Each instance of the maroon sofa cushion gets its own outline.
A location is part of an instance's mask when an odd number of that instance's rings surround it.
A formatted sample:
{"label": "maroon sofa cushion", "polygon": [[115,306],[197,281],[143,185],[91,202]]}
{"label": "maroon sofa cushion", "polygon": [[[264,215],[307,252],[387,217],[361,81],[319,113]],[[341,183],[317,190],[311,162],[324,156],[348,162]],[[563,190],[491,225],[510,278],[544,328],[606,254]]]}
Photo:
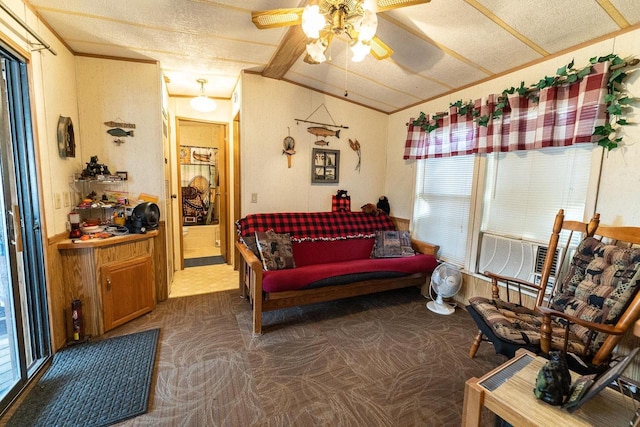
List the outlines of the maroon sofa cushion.
{"label": "maroon sofa cushion", "polygon": [[355,238],[353,239],[347,239],[326,241],[322,240],[295,242],[292,243],[293,253],[294,259],[297,267],[299,267],[316,264],[323,264],[361,259],[366,259],[370,257],[375,239],[371,238]]}
{"label": "maroon sofa cushion", "polygon": [[[412,257],[392,258],[371,258],[311,265],[299,266],[294,269],[269,271],[263,271],[262,287],[264,292],[277,292],[295,290],[314,287],[316,283],[335,277],[354,275],[366,273],[380,273],[380,277],[389,277],[389,273],[393,273],[399,276],[433,271],[437,264],[436,258],[431,255],[420,254]],[[298,264],[298,258],[295,263]]]}

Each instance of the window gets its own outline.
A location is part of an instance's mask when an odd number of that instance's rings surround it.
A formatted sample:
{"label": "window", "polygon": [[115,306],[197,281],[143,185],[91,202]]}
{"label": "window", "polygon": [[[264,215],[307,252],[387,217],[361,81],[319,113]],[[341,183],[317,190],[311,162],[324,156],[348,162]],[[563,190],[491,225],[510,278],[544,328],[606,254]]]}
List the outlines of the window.
{"label": "window", "polygon": [[[476,273],[476,256],[481,257],[480,236],[484,233],[525,241],[544,243],[548,241],[555,216],[560,208],[565,209],[565,217],[572,219],[583,219],[586,212],[592,212],[594,203],[590,189],[597,186],[592,178],[592,165],[600,156],[601,150],[594,151],[591,145],[585,147],[551,148],[476,156],[470,155],[418,160],[416,192],[413,219],[413,232],[416,238],[440,245],[439,259],[465,268]],[[593,168],[596,176],[600,166]],[[479,197],[479,203],[473,203]]]}
{"label": "window", "polygon": [[548,241],[555,216],[560,208],[564,209],[566,218],[575,219],[582,219],[585,212],[593,146],[578,146],[569,148],[550,148],[517,152],[501,153],[493,153],[487,156],[486,185],[483,202],[482,232],[519,239],[544,243]]}
{"label": "window", "polygon": [[467,249],[469,221],[471,206],[475,156],[471,155],[448,157],[420,160],[418,164],[417,183],[416,187],[417,191],[414,207],[413,232],[417,239],[435,243],[440,245],[439,258],[456,265],[464,265]]}

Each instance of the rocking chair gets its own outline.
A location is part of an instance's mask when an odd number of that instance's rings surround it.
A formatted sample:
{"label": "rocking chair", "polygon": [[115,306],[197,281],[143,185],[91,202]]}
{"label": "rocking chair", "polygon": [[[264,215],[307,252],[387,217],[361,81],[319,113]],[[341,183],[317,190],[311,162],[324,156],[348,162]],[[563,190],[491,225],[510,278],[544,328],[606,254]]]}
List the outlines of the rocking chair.
{"label": "rocking chair", "polygon": [[[492,298],[472,297],[467,309],[480,329],[468,354],[473,358],[483,340],[491,341],[497,352],[511,358],[520,347],[541,354],[546,354],[551,350],[560,350],[567,354],[572,369],[582,373],[599,371],[608,365],[613,350],[624,334],[640,316],[640,248],[631,246],[640,243],[640,227],[619,227],[599,226],[599,213],[588,223],[564,220],[564,213],[561,209],[556,216],[539,284],[486,272],[492,281]],[[573,233],[582,233],[582,241],[576,247],[570,243],[576,240]],[[556,277],[550,280],[553,269],[557,272]],[[566,266],[564,261],[570,259],[570,264]],[[500,299],[501,290],[506,298]]]}

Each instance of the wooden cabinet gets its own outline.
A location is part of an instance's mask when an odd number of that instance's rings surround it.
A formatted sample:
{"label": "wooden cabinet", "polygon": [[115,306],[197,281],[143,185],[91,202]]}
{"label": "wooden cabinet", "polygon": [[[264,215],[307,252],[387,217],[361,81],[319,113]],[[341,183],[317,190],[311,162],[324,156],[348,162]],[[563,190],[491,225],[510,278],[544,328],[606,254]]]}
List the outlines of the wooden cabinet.
{"label": "wooden cabinet", "polygon": [[152,260],[150,255],[129,260],[104,265],[101,267],[103,312],[104,331],[110,330],[144,314],[151,311],[155,306],[155,301],[153,293],[152,268]]}
{"label": "wooden cabinet", "polygon": [[77,243],[66,241],[58,244],[58,249],[61,255],[64,281],[65,305],[69,306],[74,299],[81,299],[83,306],[83,321],[86,335],[97,336],[153,310],[156,304],[155,241],[159,231],[152,231],[145,234],[134,234],[100,240]]}

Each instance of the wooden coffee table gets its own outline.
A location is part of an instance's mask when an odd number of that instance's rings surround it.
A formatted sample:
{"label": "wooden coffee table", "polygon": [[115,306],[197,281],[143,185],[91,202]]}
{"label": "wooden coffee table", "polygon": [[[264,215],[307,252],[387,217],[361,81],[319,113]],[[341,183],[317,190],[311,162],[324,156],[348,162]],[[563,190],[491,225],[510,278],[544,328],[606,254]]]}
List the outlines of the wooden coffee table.
{"label": "wooden coffee table", "polygon": [[[553,425],[572,426],[628,426],[634,417],[636,403],[630,397],[610,388],[606,388],[574,412],[570,413],[561,407],[553,406],[537,399],[533,393],[538,372],[548,360],[526,351],[519,351],[515,357],[481,377],[468,379],[465,386],[462,426],[479,426],[483,406],[514,426],[549,426]],[[579,375],[572,372],[572,377],[574,381]]]}

